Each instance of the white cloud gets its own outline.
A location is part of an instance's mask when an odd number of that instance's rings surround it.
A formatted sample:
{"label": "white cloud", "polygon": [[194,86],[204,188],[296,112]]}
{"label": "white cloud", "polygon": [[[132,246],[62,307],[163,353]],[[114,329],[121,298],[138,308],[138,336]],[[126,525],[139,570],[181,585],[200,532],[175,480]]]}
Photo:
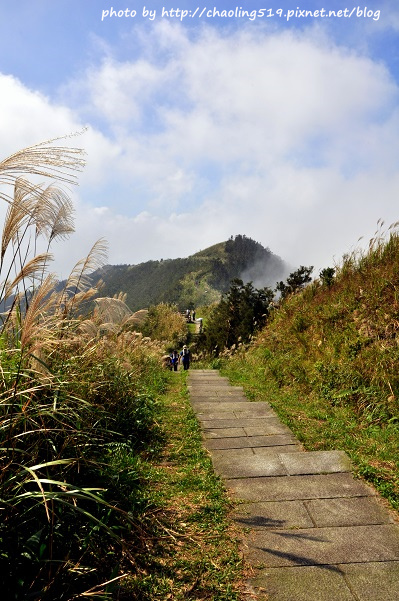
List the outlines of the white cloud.
{"label": "white cloud", "polygon": [[74,118],[72,112],[65,106],[59,106],[52,104],[48,98],[36,91],[29,89],[11,75],[0,75],[0,113],[5,117],[1,123],[1,141],[0,146],[3,158],[23,147],[51,138],[70,133],[81,127]]}
{"label": "white cloud", "polygon": [[239,232],[253,237],[293,264],[314,264],[321,268],[340,258],[361,235],[371,235],[380,216],[390,222],[397,219],[395,204],[398,179],[398,87],[384,65],[339,46],[315,30],[305,33],[273,32],[251,26],[229,34],[206,28],[192,36],[188,30],[163,21],[141,34],[138,58],[118,62],[111,53],[82,77],[63,86],[57,102],[28,89],[12,77],[0,76],[0,110],[9,117],[0,126],[3,156],[25,145],[81,128],[87,122],[91,125],[88,132],[73,143],[83,143],[88,153],[88,164],[77,195],[77,234],[69,244],[60,244],[54,249],[64,276],[68,266],[80,259],[99,236],[109,239],[111,263],[135,263],[149,259],[185,256]]}

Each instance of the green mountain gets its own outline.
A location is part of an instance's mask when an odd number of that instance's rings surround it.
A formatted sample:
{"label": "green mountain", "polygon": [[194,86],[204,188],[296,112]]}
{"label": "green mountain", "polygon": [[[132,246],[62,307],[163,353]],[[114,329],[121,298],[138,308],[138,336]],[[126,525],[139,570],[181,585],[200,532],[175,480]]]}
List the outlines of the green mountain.
{"label": "green mountain", "polygon": [[127,294],[127,304],[133,311],[163,302],[176,304],[182,310],[218,301],[222,293],[228,290],[232,279],[239,278],[245,282],[252,281],[255,287],[275,286],[276,282],[287,274],[287,267],[281,258],[275,255],[267,248],[244,235],[237,235],[224,242],[219,243],[186,258],[181,258],[146,262],[136,265],[108,265],[96,271],[92,276],[94,283],[101,279],[104,283],[101,292],[101,296],[112,296],[122,291]]}

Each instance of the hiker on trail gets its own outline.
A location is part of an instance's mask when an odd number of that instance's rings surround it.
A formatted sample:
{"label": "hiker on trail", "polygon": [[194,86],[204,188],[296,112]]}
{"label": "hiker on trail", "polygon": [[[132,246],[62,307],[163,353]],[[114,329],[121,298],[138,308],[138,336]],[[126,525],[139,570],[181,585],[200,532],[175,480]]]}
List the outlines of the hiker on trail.
{"label": "hiker on trail", "polygon": [[190,361],[190,352],[186,345],[184,345],[182,350],[180,354],[180,359],[182,363],[184,371],[189,369]]}
{"label": "hiker on trail", "polygon": [[172,365],[171,356],[169,355],[164,355],[162,358],[162,363],[163,367],[167,369],[172,370]]}
{"label": "hiker on trail", "polygon": [[177,351],[178,350],[173,350],[173,351],[170,356],[172,368],[173,368],[173,371],[177,371],[179,359],[179,355]]}
{"label": "hiker on trail", "polygon": [[198,324],[198,333],[202,333],[203,329],[203,320],[202,318],[198,318],[197,320]]}
{"label": "hiker on trail", "polygon": [[195,308],[192,312],[192,321],[195,322],[196,316]]}

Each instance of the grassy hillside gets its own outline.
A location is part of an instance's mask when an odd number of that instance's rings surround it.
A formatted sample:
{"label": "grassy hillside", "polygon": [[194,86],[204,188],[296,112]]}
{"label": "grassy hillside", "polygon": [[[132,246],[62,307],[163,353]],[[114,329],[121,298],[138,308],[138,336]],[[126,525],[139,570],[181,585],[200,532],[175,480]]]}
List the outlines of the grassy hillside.
{"label": "grassy hillside", "polygon": [[343,449],[348,452],[361,474],[375,483],[384,495],[399,509],[399,234],[392,229],[389,237],[378,236],[370,242],[368,252],[346,256],[336,271],[335,278],[315,281],[301,293],[287,298],[273,313],[266,327],[247,351],[242,351],[226,362],[226,369],[234,380],[242,382],[252,397],[270,400],[282,417],[300,438],[308,449]]}
{"label": "grassy hillside", "polygon": [[105,282],[101,293],[105,296],[113,296],[121,291],[127,294],[127,304],[133,310],[139,309],[163,302],[177,304],[181,310],[209,304],[219,300],[221,293],[227,291],[233,278],[240,277],[245,281],[256,280],[256,285],[274,285],[286,272],[286,267],[282,260],[260,244],[245,236],[240,235],[225,242],[219,243],[186,258],[171,259],[156,261],[150,261],[136,265],[105,266],[93,274],[93,278],[96,283],[100,278]]}

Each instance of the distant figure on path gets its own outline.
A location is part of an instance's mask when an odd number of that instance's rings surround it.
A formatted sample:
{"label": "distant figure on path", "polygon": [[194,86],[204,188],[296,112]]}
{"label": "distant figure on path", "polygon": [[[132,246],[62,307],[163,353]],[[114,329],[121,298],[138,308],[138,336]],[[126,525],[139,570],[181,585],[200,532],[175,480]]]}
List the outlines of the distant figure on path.
{"label": "distant figure on path", "polygon": [[183,365],[183,370],[187,370],[189,369],[190,361],[190,352],[186,345],[184,345],[182,350],[180,354],[180,359]]}
{"label": "distant figure on path", "polygon": [[173,369],[173,371],[177,371],[179,359],[179,355],[177,351],[175,350],[174,349],[170,356],[171,360],[171,364]]}
{"label": "distant figure on path", "polygon": [[167,369],[172,370],[172,365],[171,356],[169,355],[164,355],[162,358],[162,363],[163,367]]}
{"label": "distant figure on path", "polygon": [[203,329],[203,320],[202,318],[198,318],[197,320],[198,326],[198,333],[202,333]]}
{"label": "distant figure on path", "polygon": [[192,312],[192,321],[195,322],[196,315],[195,308]]}

